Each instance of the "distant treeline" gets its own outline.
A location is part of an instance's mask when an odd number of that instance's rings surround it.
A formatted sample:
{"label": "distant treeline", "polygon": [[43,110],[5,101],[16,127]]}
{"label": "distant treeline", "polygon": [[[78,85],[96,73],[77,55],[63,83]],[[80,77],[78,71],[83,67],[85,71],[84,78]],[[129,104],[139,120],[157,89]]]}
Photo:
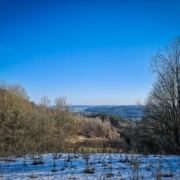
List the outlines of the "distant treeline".
{"label": "distant treeline", "polygon": [[139,118],[140,119],[143,115],[142,108],[140,106],[136,105],[128,105],[124,106],[98,106],[88,107],[82,111],[86,112],[97,113],[102,113],[111,114],[116,116],[123,117],[129,119],[135,119]]}

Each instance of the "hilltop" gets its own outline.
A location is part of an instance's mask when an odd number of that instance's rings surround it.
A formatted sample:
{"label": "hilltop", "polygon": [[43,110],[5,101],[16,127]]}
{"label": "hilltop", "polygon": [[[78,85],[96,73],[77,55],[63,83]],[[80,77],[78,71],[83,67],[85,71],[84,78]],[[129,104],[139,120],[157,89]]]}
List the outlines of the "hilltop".
{"label": "hilltop", "polygon": [[102,113],[114,115],[120,117],[122,117],[128,119],[139,119],[141,118],[143,114],[142,115],[142,110],[140,106],[136,105],[102,105],[98,106],[94,105],[74,105],[70,106],[70,111],[74,112],[89,113]]}

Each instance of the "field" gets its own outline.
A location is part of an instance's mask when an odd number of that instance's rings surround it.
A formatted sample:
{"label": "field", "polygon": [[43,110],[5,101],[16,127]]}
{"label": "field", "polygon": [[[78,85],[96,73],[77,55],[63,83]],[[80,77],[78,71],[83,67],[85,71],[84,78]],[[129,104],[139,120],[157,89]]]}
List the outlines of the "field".
{"label": "field", "polygon": [[87,153],[81,154],[70,154],[64,153],[62,154],[54,154],[32,155],[27,155],[24,157],[17,157],[11,156],[4,158],[0,158],[0,180],[26,180],[30,179],[47,180],[56,180],[60,179],[65,180],[103,180],[107,179],[122,180],[130,180],[141,179],[139,180],[169,179],[180,180],[180,156],[172,155],[167,156],[165,155],[155,155],[143,156],[140,154],[117,154],[111,153],[91,154]]}

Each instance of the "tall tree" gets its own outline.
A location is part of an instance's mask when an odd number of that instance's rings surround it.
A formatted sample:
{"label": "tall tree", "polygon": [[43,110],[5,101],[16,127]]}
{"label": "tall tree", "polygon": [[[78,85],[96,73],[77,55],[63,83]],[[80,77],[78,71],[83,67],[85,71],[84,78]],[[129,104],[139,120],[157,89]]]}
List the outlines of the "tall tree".
{"label": "tall tree", "polygon": [[[12,153],[18,154],[22,152],[26,145],[25,145],[27,141],[26,141],[28,136],[24,135],[28,132],[28,128],[30,124],[31,118],[31,105],[28,100],[23,98],[23,97],[15,95],[15,94],[8,90],[9,86],[6,86],[7,88],[0,88],[0,134],[1,138],[0,139],[1,143],[1,147],[0,151],[5,154]],[[5,86],[1,86],[1,87],[5,87]]]}
{"label": "tall tree", "polygon": [[163,50],[158,51],[156,55],[152,57],[151,62],[151,68],[152,72],[156,74],[156,79],[153,85],[153,87],[148,96],[145,103],[144,112],[144,120],[148,123],[148,127],[153,136],[156,136],[156,139],[163,149],[175,153],[180,152],[180,37],[176,37],[178,38],[173,39],[169,45],[164,47]]}
{"label": "tall tree", "polygon": [[69,106],[66,100],[66,97],[62,96],[64,97],[59,97],[55,99],[55,108],[53,117],[54,119],[54,128],[55,126],[54,133],[54,138],[56,147],[55,147],[57,152],[61,152],[64,146],[64,144],[68,141],[66,141],[76,130],[76,123],[74,118],[70,112],[69,111]]}
{"label": "tall tree", "polygon": [[48,135],[48,131],[50,124],[51,117],[50,113],[50,109],[48,109],[48,107],[50,103],[50,101],[47,96],[43,96],[41,99],[40,103],[39,104],[38,108],[36,108],[38,113],[37,114],[38,121],[39,127],[38,125],[39,129],[39,143],[40,149],[43,153],[43,151],[48,149],[49,148],[48,146],[49,140]]}

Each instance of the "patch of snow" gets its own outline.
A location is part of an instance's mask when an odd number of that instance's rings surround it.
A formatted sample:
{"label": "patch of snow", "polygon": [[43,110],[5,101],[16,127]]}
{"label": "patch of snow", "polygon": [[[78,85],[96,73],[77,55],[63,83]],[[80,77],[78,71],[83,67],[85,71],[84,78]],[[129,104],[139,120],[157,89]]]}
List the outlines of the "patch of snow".
{"label": "patch of snow", "polygon": [[[122,179],[127,180],[136,179],[134,178],[153,180],[160,176],[162,180],[163,179],[173,179],[180,180],[180,156],[171,155],[167,156],[163,155],[150,155],[146,157],[139,154],[134,155],[130,154],[106,154],[108,153],[100,154],[70,154],[65,153],[54,156],[56,154],[45,154],[37,156],[29,155],[22,157],[17,158],[13,156],[6,158],[0,158],[0,179],[3,180],[57,180],[61,179],[64,180],[95,180],[112,179],[117,180]],[[84,173],[84,169],[88,169],[93,174],[88,174]]]}

